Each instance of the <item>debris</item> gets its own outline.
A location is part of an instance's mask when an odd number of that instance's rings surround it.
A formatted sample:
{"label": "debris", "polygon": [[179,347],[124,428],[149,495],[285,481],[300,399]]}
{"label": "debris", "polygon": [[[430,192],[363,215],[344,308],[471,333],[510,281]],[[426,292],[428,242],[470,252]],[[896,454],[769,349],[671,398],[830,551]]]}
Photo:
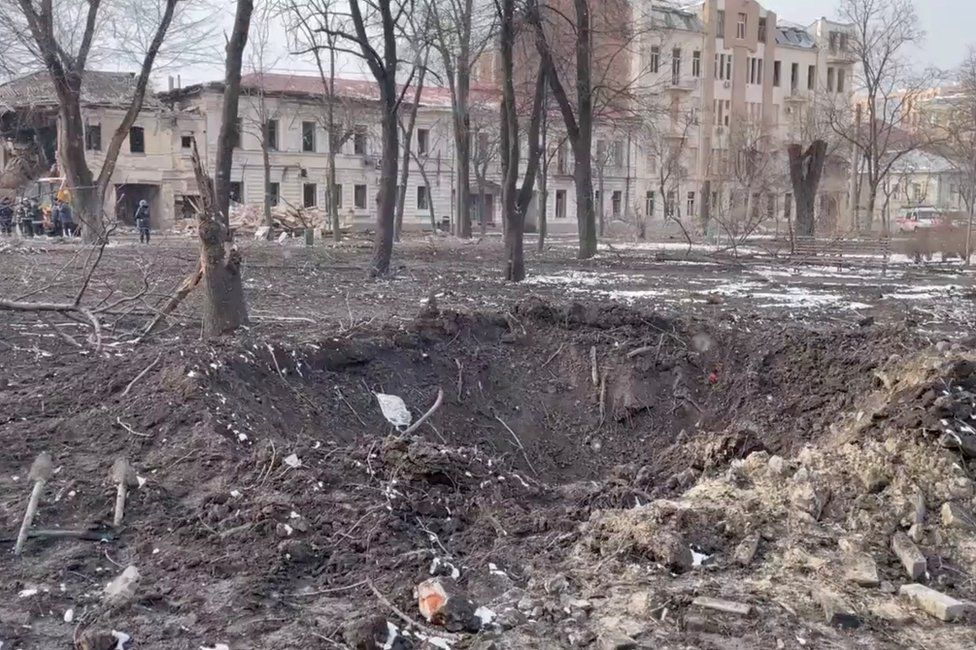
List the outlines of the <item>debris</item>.
{"label": "debris", "polygon": [[911,621],[911,616],[899,605],[895,602],[887,601],[885,602],[872,604],[870,607],[871,614],[875,617],[898,625],[905,624]]}
{"label": "debris", "polygon": [[950,622],[958,620],[973,611],[973,605],[956,599],[920,584],[907,584],[900,587],[899,594],[908,599],[925,612],[942,621]]}
{"label": "debris", "polygon": [[406,429],[403,433],[403,435],[410,435],[420,428],[440,407],[443,403],[444,393],[442,389],[438,386],[438,393],[432,406],[415,422]]}
{"label": "debris", "polygon": [[45,485],[52,475],[53,469],[52,457],[46,452],[42,452],[35,460],[29,471],[29,477],[34,483],[23,522],[15,546],[15,555],[21,554],[38,507],[39,499]]}
{"label": "debris", "polygon": [[294,469],[302,468],[302,462],[297,455],[293,453],[282,460],[288,466]]}
{"label": "debris", "polygon": [[941,513],[943,526],[970,531],[976,531],[976,520],[971,513],[956,503],[951,502],[947,502],[942,506]]}
{"label": "debris", "polygon": [[18,598],[28,598],[36,595],[40,591],[36,588],[28,588],[21,590],[18,594]]}
{"label": "debris", "polygon": [[415,590],[415,595],[418,600],[418,607],[422,616],[429,622],[453,632],[459,632],[464,631],[475,632],[481,629],[482,619],[477,615],[475,607],[471,602],[460,590],[453,580],[446,578],[433,578],[420,583]]}
{"label": "debris", "polygon": [[755,558],[760,542],[760,537],[758,533],[752,533],[745,538],[737,547],[733,556],[735,562],[742,566],[749,566]]}
{"label": "debris", "polygon": [[74,618],[74,611],[71,607],[64,612],[63,617],[64,622],[69,624],[73,622]]}
{"label": "debris", "polygon": [[892,538],[891,545],[893,551],[899,559],[911,579],[916,580],[924,575],[927,569],[927,562],[925,556],[905,533],[900,531],[895,533]]}
{"label": "debris", "polygon": [[399,430],[409,426],[413,420],[412,416],[403,399],[396,395],[392,395],[376,393],[376,398],[380,406],[382,413],[388,422]]}
{"label": "debris", "polygon": [[845,575],[848,580],[863,587],[878,587],[880,584],[876,562],[873,557],[866,553],[860,552],[851,554],[845,559],[846,567]]}
{"label": "debris", "polygon": [[851,605],[839,595],[831,591],[821,589],[814,594],[815,598],[819,603],[824,613],[825,620],[829,625],[843,629],[853,629],[859,627],[862,623],[860,619],[855,613]]}
{"label": "debris", "polygon": [[226,644],[221,643],[217,643],[212,647],[200,646],[200,650],[230,650],[230,647]]}
{"label": "debris", "polygon": [[110,606],[120,606],[129,602],[135,595],[137,586],[140,579],[140,573],[135,565],[130,565],[118,576],[106,585],[103,596],[103,600]]}
{"label": "debris", "polygon": [[138,481],[133,470],[130,466],[126,458],[120,457],[115,462],[110,473],[110,480],[117,484],[117,493],[114,514],[113,525],[116,529],[121,526],[123,521],[125,504],[127,493],[129,487],[138,485]]}
{"label": "debris", "polygon": [[121,640],[118,631],[95,630],[89,629],[82,633],[80,637],[77,639],[75,647],[79,650],[116,650],[120,648],[124,648],[124,644],[131,638],[127,635],[123,635],[125,640]]}
{"label": "debris", "polygon": [[784,459],[778,455],[772,455],[768,461],[768,468],[771,474],[772,475],[778,477],[784,476],[786,472],[786,464]]}
{"label": "debris", "polygon": [[882,468],[875,464],[869,464],[862,468],[858,474],[863,486],[868,494],[875,494],[884,490],[888,485],[890,480]]}
{"label": "debris", "polygon": [[638,648],[638,643],[632,638],[620,632],[614,632],[606,636],[601,636],[597,641],[597,650],[632,650]]}
{"label": "debris", "polygon": [[708,597],[699,597],[694,599],[692,605],[697,607],[740,616],[749,616],[752,611],[752,607],[748,604]]}

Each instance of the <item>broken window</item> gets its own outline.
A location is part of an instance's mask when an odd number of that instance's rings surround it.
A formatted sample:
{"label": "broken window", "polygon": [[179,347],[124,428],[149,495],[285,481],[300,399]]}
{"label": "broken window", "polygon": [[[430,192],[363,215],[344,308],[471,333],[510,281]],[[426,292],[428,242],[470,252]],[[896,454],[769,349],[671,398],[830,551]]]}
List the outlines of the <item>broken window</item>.
{"label": "broken window", "polygon": [[266,121],[266,141],[268,150],[273,151],[277,151],[279,147],[278,126],[278,120],[274,119]]}
{"label": "broken window", "polygon": [[194,137],[192,133],[188,134],[183,134],[181,137],[181,149],[191,149],[192,147]]}
{"label": "broken window", "polygon": [[612,196],[612,213],[614,217],[618,217],[621,215],[622,205],[622,192],[619,190],[614,190]]}
{"label": "broken window", "polygon": [[137,154],[145,154],[145,141],[144,130],[142,127],[134,126],[130,128],[129,134],[130,152]]}
{"label": "broken window", "polygon": [[305,183],[303,187],[303,207],[308,208],[315,207],[317,204],[317,184],[313,183]]}
{"label": "broken window", "polygon": [[302,124],[302,152],[316,152],[316,122],[304,121]]}
{"label": "broken window", "polygon": [[280,199],[280,184],[276,182],[271,182],[268,187],[268,193],[269,201],[271,206],[275,206],[279,205]]}
{"label": "broken window", "polygon": [[86,150],[95,151],[101,151],[101,124],[90,124],[86,126],[85,135],[85,146]]}
{"label": "broken window", "polygon": [[243,203],[243,182],[233,182],[233,180],[230,184],[229,193],[231,201],[237,203]]}
{"label": "broken window", "polygon": [[427,186],[421,185],[417,185],[417,210],[427,210],[429,207],[429,192]]}
{"label": "broken window", "polygon": [[427,155],[429,151],[429,139],[430,133],[428,129],[417,129],[417,151],[418,155]]}
{"label": "broken window", "polygon": [[366,126],[356,126],[354,134],[354,154],[359,155],[365,155],[367,151],[367,141]]}
{"label": "broken window", "polygon": [[356,209],[367,209],[367,186],[364,184],[354,185],[354,204]]}
{"label": "broken window", "polygon": [[343,204],[342,189],[342,184],[335,184],[333,187],[332,196],[332,200],[334,205],[336,209],[341,209]]}

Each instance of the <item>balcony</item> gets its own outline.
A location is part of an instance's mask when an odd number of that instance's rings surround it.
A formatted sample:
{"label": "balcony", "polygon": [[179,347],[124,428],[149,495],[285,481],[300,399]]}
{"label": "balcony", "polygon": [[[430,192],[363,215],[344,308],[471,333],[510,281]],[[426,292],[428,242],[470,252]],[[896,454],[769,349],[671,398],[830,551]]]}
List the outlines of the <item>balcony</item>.
{"label": "balcony", "polygon": [[681,93],[688,93],[693,92],[699,88],[699,79],[695,78],[685,79],[677,77],[671,77],[666,84],[666,90],[670,92]]}
{"label": "balcony", "polygon": [[850,49],[838,47],[829,47],[827,53],[827,61],[831,64],[852,64],[856,62],[857,57]]}
{"label": "balcony", "polygon": [[791,88],[784,98],[787,103],[805,103],[810,100],[811,92],[810,90],[798,88]]}

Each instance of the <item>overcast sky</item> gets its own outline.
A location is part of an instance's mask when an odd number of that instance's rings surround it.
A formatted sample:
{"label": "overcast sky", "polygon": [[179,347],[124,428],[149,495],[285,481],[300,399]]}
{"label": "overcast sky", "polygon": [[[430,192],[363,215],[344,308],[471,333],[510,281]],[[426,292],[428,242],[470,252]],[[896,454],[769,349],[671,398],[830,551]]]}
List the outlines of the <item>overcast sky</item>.
{"label": "overcast sky", "polygon": [[[960,64],[969,45],[976,44],[976,34],[972,29],[976,21],[976,0],[915,0],[915,5],[927,37],[919,55],[919,64],[942,68],[954,68]],[[760,0],[760,4],[777,13],[777,18],[806,25],[821,17],[836,18],[836,0]]]}
{"label": "overcast sky", "polygon": [[[933,66],[945,69],[955,68],[960,64],[968,46],[976,43],[976,35],[971,28],[976,22],[976,0],[915,0],[915,4],[927,37],[918,54],[917,61],[922,66]],[[837,19],[837,0],[760,0],[762,5],[775,12],[780,20],[807,25],[821,17]],[[183,84],[221,79],[223,75],[222,65],[216,62],[212,65],[199,65],[181,69]],[[311,63],[283,56],[274,68],[281,72],[302,72],[313,73],[315,69]],[[340,73],[346,76],[365,76],[359,63],[346,60]],[[218,13],[225,20],[228,32],[233,22],[233,8]],[[285,47],[283,29],[278,47],[284,55]],[[157,82],[158,87],[165,86],[165,72]]]}

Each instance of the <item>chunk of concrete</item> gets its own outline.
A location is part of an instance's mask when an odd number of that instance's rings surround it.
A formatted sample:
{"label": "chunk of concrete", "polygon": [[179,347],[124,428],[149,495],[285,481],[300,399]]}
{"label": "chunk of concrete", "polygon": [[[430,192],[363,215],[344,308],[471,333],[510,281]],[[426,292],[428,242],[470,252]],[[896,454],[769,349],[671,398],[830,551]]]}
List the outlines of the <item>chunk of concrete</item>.
{"label": "chunk of concrete", "polygon": [[745,538],[737,547],[733,556],[735,562],[742,566],[749,566],[753,561],[756,555],[760,541],[760,537],[758,533],[752,533]]}
{"label": "chunk of concrete", "polygon": [[974,604],[958,600],[920,584],[907,584],[901,586],[899,593],[928,614],[942,621],[950,622],[962,619],[974,611]]}
{"label": "chunk of concrete", "polygon": [[106,604],[114,607],[126,604],[132,600],[135,596],[140,578],[140,574],[136,566],[130,565],[118,576],[108,583],[104,589],[103,599]]}
{"label": "chunk of concrete", "polygon": [[976,531],[976,519],[973,514],[961,506],[955,503],[947,502],[942,507],[941,513],[943,525],[947,528],[952,528],[970,531]]}
{"label": "chunk of concrete", "polygon": [[903,625],[909,623],[912,619],[911,615],[895,602],[887,601],[870,605],[870,611],[873,616],[879,619],[898,625]]}
{"label": "chunk of concrete", "polygon": [[843,629],[855,629],[863,623],[855,613],[851,605],[839,595],[833,592],[826,590],[819,590],[814,595],[824,613],[825,620],[829,625]]}
{"label": "chunk of concrete", "polygon": [[925,574],[927,569],[927,562],[924,555],[910,538],[905,533],[898,531],[892,538],[891,545],[893,551],[899,559],[911,579],[916,580]]}
{"label": "chunk of concrete", "polygon": [[701,608],[741,616],[748,616],[752,611],[752,607],[748,604],[725,600],[706,597],[698,597],[692,603],[692,605]]}
{"label": "chunk of concrete", "polygon": [[877,567],[874,558],[866,553],[860,552],[849,554],[845,559],[846,570],[845,575],[848,580],[863,587],[878,587],[880,584]]}

